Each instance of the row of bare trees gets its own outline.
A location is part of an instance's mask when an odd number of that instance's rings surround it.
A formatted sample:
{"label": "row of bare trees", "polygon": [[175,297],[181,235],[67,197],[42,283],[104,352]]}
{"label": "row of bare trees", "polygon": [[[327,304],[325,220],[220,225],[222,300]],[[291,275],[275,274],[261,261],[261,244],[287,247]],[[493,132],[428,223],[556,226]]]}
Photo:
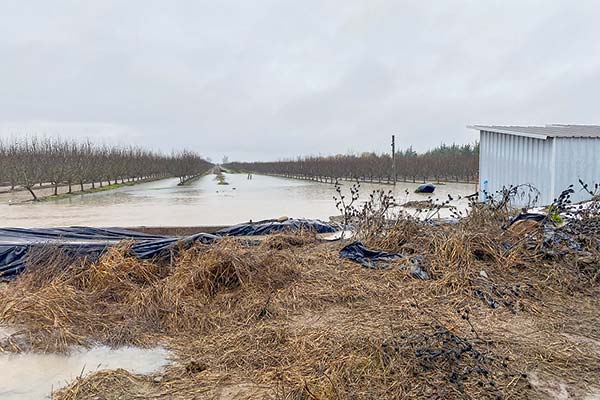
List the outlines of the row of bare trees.
{"label": "row of bare trees", "polygon": [[96,182],[101,188],[104,182],[115,184],[119,182],[132,181],[170,176],[179,177],[180,182],[208,170],[212,165],[194,152],[185,150],[168,155],[136,147],[123,147],[100,145],[87,141],[64,140],[59,138],[46,138],[28,137],[24,138],[0,141],[0,186],[6,186],[14,189],[19,186],[28,190],[36,201],[37,199],[34,189],[39,186],[52,185],[57,195],[59,186],[68,185],[70,194],[73,185],[79,185],[81,190],[84,190],[84,184],[91,184],[92,189],[96,187]]}
{"label": "row of bare trees", "polygon": [[395,173],[394,171],[391,154],[363,153],[359,155],[351,154],[328,156],[312,156],[300,157],[294,160],[285,160],[273,162],[263,162],[229,163],[227,167],[237,170],[268,174],[272,174],[295,178],[312,179],[322,181],[332,181],[336,179],[357,179],[365,181],[384,182],[392,182],[395,176],[397,180],[417,182],[417,180],[454,181],[475,182],[478,172],[479,145],[476,143],[463,145],[447,145],[443,144],[422,154],[418,154],[411,148],[395,153]]}

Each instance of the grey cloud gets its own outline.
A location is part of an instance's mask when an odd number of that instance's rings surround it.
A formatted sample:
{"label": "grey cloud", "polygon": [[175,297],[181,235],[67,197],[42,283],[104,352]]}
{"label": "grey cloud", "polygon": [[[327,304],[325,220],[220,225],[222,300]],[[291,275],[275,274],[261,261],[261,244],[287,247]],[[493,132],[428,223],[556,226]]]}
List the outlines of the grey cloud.
{"label": "grey cloud", "polygon": [[600,85],[600,31],[596,22],[600,7],[597,1],[459,1],[437,2],[380,0],[234,1],[15,1],[0,0],[0,135],[41,133],[100,138],[136,143],[167,151],[187,146],[218,160],[225,153],[232,159],[272,159],[308,154],[354,151],[388,151],[389,134],[395,133],[401,145],[424,150],[443,141],[472,142],[477,137],[464,126],[470,122],[515,124],[572,123],[598,123],[596,106]]}

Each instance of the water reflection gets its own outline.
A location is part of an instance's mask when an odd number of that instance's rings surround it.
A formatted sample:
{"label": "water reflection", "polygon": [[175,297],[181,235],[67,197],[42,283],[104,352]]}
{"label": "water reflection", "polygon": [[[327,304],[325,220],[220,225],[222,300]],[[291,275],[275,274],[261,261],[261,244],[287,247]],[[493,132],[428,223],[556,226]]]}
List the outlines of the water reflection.
{"label": "water reflection", "polygon": [[[226,174],[227,185],[219,185],[212,175],[203,177],[188,186],[177,186],[178,179],[168,179],[120,188],[115,190],[77,196],[50,202],[9,206],[5,198],[0,196],[0,222],[1,226],[24,227],[44,227],[77,225],[100,226],[188,226],[223,225],[282,216],[328,219],[329,216],[339,214],[331,197],[335,194],[334,185],[314,182],[256,175],[249,181],[246,174]],[[367,198],[370,191],[380,188],[387,190],[392,189],[399,200],[422,200],[428,197],[413,193],[418,184],[400,183],[396,186],[361,183],[362,199]],[[434,198],[445,199],[449,195],[468,195],[475,191],[473,184],[448,184],[438,186]],[[343,182],[346,191],[351,182]],[[465,200],[458,205],[465,206]]]}

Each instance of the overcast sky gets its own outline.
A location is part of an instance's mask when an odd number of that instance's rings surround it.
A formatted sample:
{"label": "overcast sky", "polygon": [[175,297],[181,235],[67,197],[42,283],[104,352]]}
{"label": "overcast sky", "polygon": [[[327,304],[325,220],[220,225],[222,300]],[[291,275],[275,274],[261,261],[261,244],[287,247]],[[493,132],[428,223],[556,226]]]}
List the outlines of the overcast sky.
{"label": "overcast sky", "polygon": [[468,143],[477,139],[477,133],[464,127],[472,123],[509,124],[600,123],[600,1],[500,1],[300,0],[120,1],[0,0],[0,132],[2,136],[37,134],[85,137],[109,143],[136,143],[163,151],[187,147],[219,161],[224,154],[235,160],[271,160],[303,154],[388,151],[390,134],[396,133],[400,147],[412,145],[421,152],[442,142]]}

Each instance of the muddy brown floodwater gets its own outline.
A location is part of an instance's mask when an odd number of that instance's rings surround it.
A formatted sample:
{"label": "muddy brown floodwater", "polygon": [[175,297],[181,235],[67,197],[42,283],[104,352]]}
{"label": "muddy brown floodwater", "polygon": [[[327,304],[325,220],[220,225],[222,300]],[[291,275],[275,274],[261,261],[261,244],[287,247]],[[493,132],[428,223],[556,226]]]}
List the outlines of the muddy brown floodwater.
{"label": "muddy brown floodwater", "polygon": [[145,349],[130,347],[112,349],[103,346],[90,349],[74,349],[69,355],[55,354],[21,353],[17,354],[0,354],[0,398],[4,400],[27,400],[46,399],[50,397],[51,393],[73,381],[76,377],[100,370],[122,368],[138,374],[147,374],[157,371],[168,364],[168,352],[163,348]]}
{"label": "muddy brown floodwater", "polygon": [[[108,227],[159,226],[198,226],[225,225],[284,216],[327,219],[338,214],[332,197],[335,193],[334,185],[268,176],[254,175],[250,181],[245,174],[225,174],[228,185],[218,185],[214,175],[207,175],[187,186],[177,186],[178,179],[165,179],[93,194],[75,195],[69,198],[46,202],[9,205],[10,194],[0,194],[0,227],[29,227],[84,226]],[[418,184],[399,183],[395,188],[389,185],[361,184],[362,199],[366,199],[371,191],[379,188],[387,190],[393,189],[397,198],[402,202],[410,200],[425,200],[427,195],[413,193]],[[438,186],[433,198],[446,199],[448,194],[468,196],[476,190],[473,184],[446,184]],[[345,191],[349,190],[350,182],[343,182]],[[467,202],[463,200],[456,204],[464,208]]]}

